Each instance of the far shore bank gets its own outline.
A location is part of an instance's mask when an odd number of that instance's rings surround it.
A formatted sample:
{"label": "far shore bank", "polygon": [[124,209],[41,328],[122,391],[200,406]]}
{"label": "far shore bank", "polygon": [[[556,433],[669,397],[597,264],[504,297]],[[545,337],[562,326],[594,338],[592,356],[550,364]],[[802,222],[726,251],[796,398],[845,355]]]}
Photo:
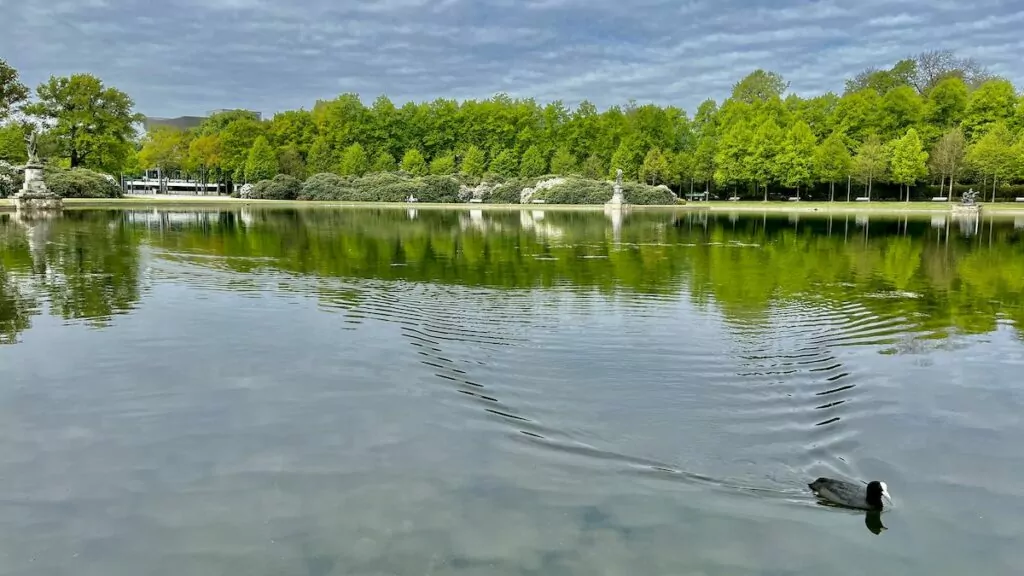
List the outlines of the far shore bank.
{"label": "far shore bank", "polygon": [[[468,210],[524,210],[603,211],[605,206],[597,204],[568,205],[564,204],[434,203],[339,202],[335,201],[263,200],[242,199],[222,196],[162,196],[132,196],[104,199],[66,199],[65,206],[70,209],[121,207],[128,208],[159,207],[260,206],[298,208],[364,207],[387,208]],[[701,211],[736,213],[799,213],[822,214],[851,213],[902,214],[949,214],[954,203],[906,202],[815,202],[711,201],[672,205],[630,205],[629,209],[635,211]],[[981,213],[987,215],[1024,216],[1024,202],[981,203]],[[0,211],[14,211],[14,201],[9,199],[0,199]]]}

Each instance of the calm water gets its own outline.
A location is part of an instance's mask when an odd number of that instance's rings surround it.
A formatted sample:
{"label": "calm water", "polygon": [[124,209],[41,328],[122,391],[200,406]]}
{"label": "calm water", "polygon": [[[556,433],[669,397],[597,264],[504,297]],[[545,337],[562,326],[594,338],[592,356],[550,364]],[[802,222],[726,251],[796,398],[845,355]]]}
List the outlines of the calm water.
{"label": "calm water", "polygon": [[[60,220],[34,226],[0,216],[0,574],[151,575],[731,574],[812,575],[1016,573],[1024,563],[1024,221],[957,222],[939,218],[779,217],[640,212],[615,223],[602,213],[303,209],[241,211],[70,211]],[[887,480],[897,507],[882,516],[883,531],[866,515],[817,505],[804,486],[820,474]]]}

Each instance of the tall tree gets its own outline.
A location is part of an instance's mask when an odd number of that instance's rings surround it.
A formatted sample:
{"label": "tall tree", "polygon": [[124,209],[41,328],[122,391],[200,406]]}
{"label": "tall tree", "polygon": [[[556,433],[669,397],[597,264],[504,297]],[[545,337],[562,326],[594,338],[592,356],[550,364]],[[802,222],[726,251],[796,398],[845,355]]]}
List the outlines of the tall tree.
{"label": "tall tree", "polygon": [[930,155],[932,170],[940,176],[940,190],[945,178],[949,177],[949,189],[948,200],[952,201],[954,194],[954,185],[957,177],[965,165],[966,143],[963,131],[959,127],[948,130],[939,140]]}
{"label": "tall tree", "polygon": [[386,150],[381,150],[375,157],[370,171],[379,173],[384,172],[392,172],[396,171],[398,167],[397,162],[393,155]]}
{"label": "tall tree", "polygon": [[11,123],[0,126],[0,160],[13,164],[19,164],[27,161],[27,152],[25,138],[25,127],[18,123]]}
{"label": "tall tree", "polygon": [[800,195],[800,187],[809,185],[813,183],[814,171],[814,160],[816,148],[816,140],[808,125],[802,121],[798,121],[789,128],[784,139],[779,160],[781,171],[781,180],[784,186],[796,189],[798,199]]}
{"label": "tall tree", "polygon": [[436,175],[448,175],[456,173],[457,169],[457,164],[456,157],[454,152],[448,151],[437,156],[430,162],[429,169],[430,173]]}
{"label": "tall tree", "polygon": [[411,148],[404,153],[401,165],[401,170],[417,176],[427,175],[428,171],[428,166],[426,160],[421,152],[416,148]]}
{"label": "tall tree", "polygon": [[924,149],[922,142],[916,130],[911,127],[904,136],[894,142],[892,146],[891,171],[893,181],[906,187],[907,201],[910,202],[910,188],[928,173],[927,163],[929,155]]}
{"label": "tall tree", "polygon": [[642,181],[651,185],[662,184],[668,181],[670,174],[670,167],[669,160],[661,149],[656,148],[649,151],[646,155],[640,170],[640,176]]}
{"label": "tall tree", "polygon": [[75,74],[69,77],[52,77],[37,87],[37,101],[24,107],[25,112],[40,119],[50,127],[50,134],[57,139],[60,154],[69,161],[71,167],[88,167],[113,172],[119,169],[130,150],[129,140],[136,135],[134,124],[142,121],[142,116],[133,111],[134,103],[128,95],[113,87],[107,87],[97,78],[89,74]]}
{"label": "tall tree", "polygon": [[553,174],[562,175],[574,174],[578,170],[576,158],[572,154],[567,146],[562,146],[557,149],[552,157],[551,162],[550,170]]}
{"label": "tall tree", "polygon": [[[243,180],[254,181],[245,175],[246,163],[251,149],[255,144],[256,140],[263,135],[263,127],[261,123],[250,116],[241,115],[229,122],[219,134],[222,148],[222,166],[225,173],[231,177],[234,182]],[[264,136],[264,141],[269,147],[269,143]]]}
{"label": "tall tree", "polygon": [[513,150],[509,149],[505,149],[500,151],[493,156],[489,168],[490,172],[505,177],[510,177],[516,175],[518,171],[518,161]]}
{"label": "tall tree", "polygon": [[367,173],[370,167],[369,158],[363,146],[359,143],[354,143],[343,150],[339,164],[338,174],[342,175],[361,176]]}
{"label": "tall tree", "polygon": [[768,201],[768,191],[769,185],[779,180],[782,171],[778,162],[783,143],[784,133],[773,118],[769,118],[758,127],[755,134],[752,153],[748,160],[748,172],[755,183],[764,187],[764,201]]}
{"label": "tall tree", "polygon": [[307,169],[309,174],[330,173],[336,172],[337,161],[331,145],[326,137],[321,135],[315,139],[310,148],[307,158]]}
{"label": "tall tree", "polygon": [[220,137],[216,134],[201,135],[192,140],[189,146],[188,163],[190,170],[198,170],[205,174],[208,170],[219,174],[222,168],[222,156],[223,152]]}
{"label": "tall tree", "polygon": [[460,167],[460,173],[470,176],[479,178],[483,176],[486,170],[486,161],[485,152],[474,145],[465,150]]}
{"label": "tall tree", "polygon": [[1013,144],[1013,136],[1005,123],[1000,122],[991,126],[984,135],[968,148],[966,160],[983,174],[992,178],[992,202],[996,201],[997,182],[1001,179],[1007,180],[1015,175],[1017,160],[1014,153]]}
{"label": "tall tree", "polygon": [[144,169],[160,169],[164,174],[183,169],[187,163],[191,141],[191,135],[187,132],[174,127],[166,126],[157,126],[148,132],[143,140],[142,147],[138,154],[139,161]]}
{"label": "tall tree", "polygon": [[970,139],[975,139],[981,135],[991,126],[996,123],[1009,121],[1013,118],[1017,102],[1017,96],[1013,85],[1007,80],[997,79],[985,82],[970,95],[962,124],[966,136]]}
{"label": "tall tree", "polygon": [[915,65],[915,72],[913,83],[920,93],[926,94],[940,82],[945,79],[953,77],[958,78],[969,85],[976,86],[992,76],[987,69],[972,58],[959,58],[950,50],[930,50],[921,53],[914,57]]}
{"label": "tall tree", "polygon": [[867,191],[867,198],[871,198],[873,183],[884,175],[888,165],[888,154],[885,146],[877,136],[871,136],[865,142],[861,144],[856,155],[853,160],[853,174],[861,182],[865,184]]}
{"label": "tall tree", "polygon": [[616,149],[611,158],[611,164],[609,168],[609,174],[614,176],[620,168],[623,172],[623,178],[627,180],[638,181],[639,171],[644,158],[644,153],[637,138],[625,138]]}
{"label": "tall tree", "polygon": [[789,85],[780,74],[759,69],[749,74],[734,85],[732,92],[732,99],[749,104],[756,102],[763,102],[780,98]]}
{"label": "tall tree", "polygon": [[819,178],[830,184],[830,201],[834,201],[835,191],[835,182],[851,175],[852,159],[849,151],[839,133],[833,133],[816,148],[814,164]]}
{"label": "tall tree", "polygon": [[19,80],[19,76],[17,71],[7,63],[4,59],[0,58],[0,121],[6,119],[15,108],[28,99],[29,95],[29,89]]}
{"label": "tall tree", "polygon": [[524,153],[520,163],[520,176],[527,177],[535,177],[543,175],[548,171],[547,161],[538,146],[534,145],[528,148]]}
{"label": "tall tree", "polygon": [[249,182],[256,182],[272,178],[278,174],[278,166],[276,154],[273,148],[269,143],[265,136],[260,135],[256,139],[248,154],[245,164],[244,171],[245,180]]}
{"label": "tall tree", "polygon": [[279,172],[293,177],[300,181],[305,179],[307,175],[305,162],[300,151],[297,144],[288,144],[277,149],[277,155]]}

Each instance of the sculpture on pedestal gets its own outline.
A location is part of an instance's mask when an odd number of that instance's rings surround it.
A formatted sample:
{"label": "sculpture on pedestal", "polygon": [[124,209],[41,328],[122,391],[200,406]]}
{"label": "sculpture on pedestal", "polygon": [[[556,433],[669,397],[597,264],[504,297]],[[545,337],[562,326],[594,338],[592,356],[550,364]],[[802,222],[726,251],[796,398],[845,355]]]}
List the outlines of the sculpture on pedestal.
{"label": "sculpture on pedestal", "polygon": [[21,190],[13,196],[18,212],[35,213],[35,212],[61,210],[63,206],[62,198],[48,189],[43,178],[44,166],[38,156],[38,134],[34,129],[25,137],[28,156],[28,160],[23,169],[24,173],[24,182]]}

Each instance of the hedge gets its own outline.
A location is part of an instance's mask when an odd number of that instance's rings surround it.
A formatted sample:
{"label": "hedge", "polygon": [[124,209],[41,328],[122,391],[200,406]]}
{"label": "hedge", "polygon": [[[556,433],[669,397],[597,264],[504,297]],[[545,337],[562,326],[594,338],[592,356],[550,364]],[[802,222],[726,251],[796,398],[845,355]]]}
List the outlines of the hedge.
{"label": "hedge", "polygon": [[280,174],[269,180],[263,180],[255,184],[251,198],[261,199],[278,200],[292,200],[297,199],[302,189],[302,183],[297,179],[289,175]]}

